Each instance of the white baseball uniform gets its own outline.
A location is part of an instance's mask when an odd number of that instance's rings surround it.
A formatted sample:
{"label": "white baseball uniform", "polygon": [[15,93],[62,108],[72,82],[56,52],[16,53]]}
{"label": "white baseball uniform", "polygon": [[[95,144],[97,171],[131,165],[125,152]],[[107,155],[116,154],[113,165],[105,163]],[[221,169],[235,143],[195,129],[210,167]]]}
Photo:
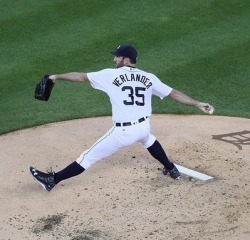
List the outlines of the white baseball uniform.
{"label": "white baseball uniform", "polygon": [[89,168],[94,163],[114,153],[120,149],[139,141],[145,148],[149,147],[155,142],[156,138],[150,132],[150,125],[149,118],[151,115],[152,110],[151,103],[152,95],[159,96],[161,99],[171,94],[172,88],[163,83],[154,75],[136,68],[124,66],[116,69],[106,69],[96,72],[92,72],[87,74],[89,80],[93,88],[103,91],[109,96],[112,107],[112,118],[114,125],[111,129],[90,148],[82,153],[76,161],[85,169]]}

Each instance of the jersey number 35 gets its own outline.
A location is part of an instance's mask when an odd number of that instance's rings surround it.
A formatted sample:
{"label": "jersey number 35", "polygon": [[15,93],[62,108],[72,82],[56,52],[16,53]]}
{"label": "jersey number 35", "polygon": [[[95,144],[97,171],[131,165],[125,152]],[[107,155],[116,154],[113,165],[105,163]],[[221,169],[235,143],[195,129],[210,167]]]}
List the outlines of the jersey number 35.
{"label": "jersey number 35", "polygon": [[144,106],[145,104],[145,98],[144,93],[146,89],[147,88],[141,87],[136,87],[134,88],[130,86],[123,86],[122,89],[122,91],[124,91],[128,92],[128,100],[124,100],[123,103],[126,105],[132,105],[136,104],[138,106]]}

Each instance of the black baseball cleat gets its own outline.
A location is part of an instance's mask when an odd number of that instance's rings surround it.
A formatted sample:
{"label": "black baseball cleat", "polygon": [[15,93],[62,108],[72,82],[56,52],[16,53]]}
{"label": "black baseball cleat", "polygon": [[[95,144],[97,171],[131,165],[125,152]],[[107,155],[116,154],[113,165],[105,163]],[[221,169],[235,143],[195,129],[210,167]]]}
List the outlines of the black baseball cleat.
{"label": "black baseball cleat", "polygon": [[178,170],[174,164],[174,168],[171,170],[169,170],[165,168],[163,168],[163,173],[164,175],[168,175],[169,174],[171,178],[176,179],[174,180],[178,180],[180,177],[181,176],[179,171]]}
{"label": "black baseball cleat", "polygon": [[35,179],[41,184],[46,191],[51,191],[56,184],[55,185],[54,178],[54,172],[50,171],[47,173],[42,172],[32,167],[30,167],[30,172]]}

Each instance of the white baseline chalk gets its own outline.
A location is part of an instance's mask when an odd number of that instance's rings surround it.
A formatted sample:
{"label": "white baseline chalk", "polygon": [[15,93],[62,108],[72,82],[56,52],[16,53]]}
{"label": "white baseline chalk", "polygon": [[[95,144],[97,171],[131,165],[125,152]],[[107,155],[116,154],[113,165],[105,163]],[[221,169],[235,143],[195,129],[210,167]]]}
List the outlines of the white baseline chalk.
{"label": "white baseline chalk", "polygon": [[193,170],[183,167],[179,165],[175,164],[175,165],[180,172],[191,177],[197,178],[197,179],[205,181],[208,180],[212,179],[214,177],[209,176]]}

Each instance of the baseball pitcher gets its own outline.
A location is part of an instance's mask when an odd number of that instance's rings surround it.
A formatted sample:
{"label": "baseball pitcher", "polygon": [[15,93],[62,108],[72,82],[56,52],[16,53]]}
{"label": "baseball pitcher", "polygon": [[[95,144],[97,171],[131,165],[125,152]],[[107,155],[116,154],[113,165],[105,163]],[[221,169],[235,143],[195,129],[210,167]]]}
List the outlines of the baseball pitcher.
{"label": "baseball pitcher", "polygon": [[103,91],[109,96],[112,109],[112,116],[113,126],[110,130],[88,149],[83,152],[75,161],[61,171],[45,173],[30,166],[30,171],[32,175],[47,191],[51,191],[55,185],[64,180],[80,174],[92,166],[91,165],[104,158],[131,144],[138,142],[156,159],[163,165],[163,173],[174,179],[180,179],[180,173],[174,164],[170,161],[161,145],[150,131],[150,118],[152,111],[152,95],[156,95],[162,99],[169,97],[180,103],[197,107],[206,113],[212,114],[214,108],[209,104],[198,101],[174,89],[160,81],[158,77],[151,73],[136,68],[137,52],[133,45],[125,44],[120,46],[115,50],[110,53],[114,55],[114,61],[116,68],[112,69],[110,68],[95,72],[84,73],[78,72],[50,75],[49,78],[55,83],[59,80],[63,80],[82,83],[86,82],[90,83],[93,88]]}

